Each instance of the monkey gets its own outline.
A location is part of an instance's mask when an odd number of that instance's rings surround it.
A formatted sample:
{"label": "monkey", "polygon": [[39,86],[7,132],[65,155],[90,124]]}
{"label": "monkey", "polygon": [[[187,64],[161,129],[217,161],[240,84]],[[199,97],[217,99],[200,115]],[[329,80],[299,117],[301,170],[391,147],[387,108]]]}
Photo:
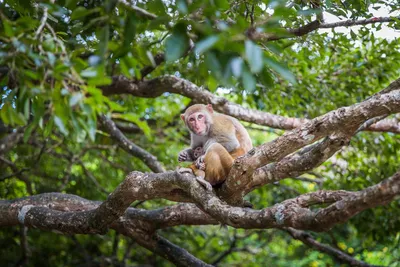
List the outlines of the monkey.
{"label": "monkey", "polygon": [[196,104],[188,108],[183,115],[181,113],[181,118],[190,132],[191,140],[190,148],[182,150],[178,155],[178,162],[189,161],[196,161],[189,167],[196,176],[196,179],[209,191],[212,187],[223,183],[228,175],[233,163],[236,158],[245,154],[252,148],[252,143],[249,134],[242,124],[236,119],[230,116],[214,112],[211,105]]}

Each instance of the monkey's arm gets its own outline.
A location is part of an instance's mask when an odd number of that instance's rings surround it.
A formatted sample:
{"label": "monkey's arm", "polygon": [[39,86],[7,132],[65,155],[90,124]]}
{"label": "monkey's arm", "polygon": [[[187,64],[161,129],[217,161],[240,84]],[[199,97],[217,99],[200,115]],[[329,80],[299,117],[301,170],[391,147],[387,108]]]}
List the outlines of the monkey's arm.
{"label": "monkey's arm", "polygon": [[194,150],[192,148],[188,148],[179,152],[178,157],[178,161],[181,162],[189,161],[193,161],[195,160],[194,155]]}
{"label": "monkey's arm", "polygon": [[204,154],[205,150],[203,150],[203,142],[200,137],[195,136],[191,133],[191,143],[190,148],[185,149],[181,151],[178,155],[178,161],[181,162],[187,161],[192,162],[198,158],[203,154]]}

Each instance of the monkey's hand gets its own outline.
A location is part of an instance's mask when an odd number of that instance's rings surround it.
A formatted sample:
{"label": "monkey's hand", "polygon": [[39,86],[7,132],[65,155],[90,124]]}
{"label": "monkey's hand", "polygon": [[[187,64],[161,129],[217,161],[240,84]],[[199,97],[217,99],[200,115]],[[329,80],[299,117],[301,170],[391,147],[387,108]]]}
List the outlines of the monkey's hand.
{"label": "monkey's hand", "polygon": [[183,151],[179,152],[178,157],[178,161],[181,162],[189,161],[193,161],[192,154],[193,153],[192,149],[188,148],[190,149],[181,150]]}
{"label": "monkey's hand", "polygon": [[204,155],[200,156],[196,161],[195,164],[196,168],[198,168],[200,170],[205,171],[206,167],[204,159],[206,157]]}

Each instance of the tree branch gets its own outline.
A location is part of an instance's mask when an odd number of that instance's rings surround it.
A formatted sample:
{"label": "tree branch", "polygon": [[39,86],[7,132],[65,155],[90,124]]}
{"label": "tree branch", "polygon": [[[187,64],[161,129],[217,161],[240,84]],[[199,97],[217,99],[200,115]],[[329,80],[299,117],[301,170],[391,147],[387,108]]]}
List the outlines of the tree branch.
{"label": "tree branch", "polygon": [[369,19],[355,20],[350,20],[340,21],[332,23],[320,23],[319,19],[298,28],[290,29],[286,29],[286,33],[278,35],[270,33],[266,33],[254,31],[251,31],[249,38],[255,41],[260,41],[265,42],[278,40],[290,38],[297,36],[303,36],[309,33],[318,29],[330,28],[343,27],[349,27],[359,25],[366,25],[370,24],[379,23],[393,22],[400,18],[400,17],[374,17]]}
{"label": "tree branch", "polygon": [[339,146],[347,145],[347,141],[364,122],[372,118],[390,114],[400,112],[400,90],[395,90],[388,93],[376,95],[360,103],[347,107],[343,107],[316,118],[298,128],[286,133],[272,141],[255,148],[243,157],[237,158],[227,180],[223,185],[223,190],[226,191],[225,195],[234,194],[238,197],[252,180],[252,176],[256,169],[264,166],[269,163],[280,161],[284,157],[303,147],[311,144],[318,140],[334,133],[338,136]]}
{"label": "tree branch", "polygon": [[[19,224],[46,230],[56,230],[66,233],[105,233],[109,226],[113,227],[114,223],[120,222],[131,203],[136,200],[151,199],[163,197],[167,198],[171,191],[178,188],[190,195],[200,208],[220,222],[237,228],[254,229],[292,227],[299,229],[317,231],[324,231],[328,230],[338,223],[343,223],[356,214],[366,209],[386,204],[400,194],[400,172],[376,185],[367,188],[358,192],[336,191],[319,191],[303,195],[293,199],[289,199],[271,207],[259,210],[229,206],[211,192],[207,191],[189,174],[180,174],[176,172],[166,172],[157,174],[149,173],[131,172],[113,193],[109,195],[108,199],[96,207],[97,203],[89,202],[76,197],[69,200],[76,211],[64,211],[54,210],[62,199],[55,201],[48,201],[45,206],[35,206],[27,203],[39,197],[34,197],[11,201],[0,201],[0,226],[7,226]],[[123,217],[122,221],[127,222],[148,231],[155,231],[151,224],[141,221],[126,220],[131,217]],[[332,203],[329,207],[314,211],[308,208],[314,205]]]}
{"label": "tree branch", "polygon": [[323,23],[318,27],[321,28],[329,28],[342,27],[346,27],[360,25],[364,25],[378,23],[394,22],[399,19],[400,19],[400,17],[371,17],[373,18],[358,20],[350,20],[340,21],[332,23]]}
{"label": "tree branch", "polygon": [[325,244],[319,242],[313,239],[311,235],[303,231],[298,230],[291,228],[285,228],[284,230],[288,232],[293,238],[299,240],[309,247],[317,250],[327,254],[331,256],[341,262],[346,263],[352,266],[368,267],[373,266],[359,260],[357,260],[349,255],[338,249]]}
{"label": "tree branch", "polygon": [[[237,104],[230,102],[225,98],[216,96],[187,80],[173,76],[168,76],[158,77],[151,80],[143,81],[133,81],[121,75],[112,77],[113,81],[110,85],[101,87],[104,95],[125,94],[130,94],[136,96],[147,98],[154,98],[159,96],[166,92],[177,94],[190,98],[193,102],[207,104],[211,103],[216,111],[235,117],[241,120],[273,128],[288,130],[294,129],[310,121],[306,119],[293,118],[289,118],[257,110],[245,108]],[[396,133],[400,133],[400,122],[382,120],[380,125],[372,125],[365,130],[374,131],[383,131],[389,129]],[[399,90],[400,78],[388,85],[388,89],[394,87]]]}
{"label": "tree branch", "polygon": [[163,172],[165,171],[161,164],[156,157],[132,142],[120,131],[112,120],[108,118],[104,115],[99,116],[99,120],[108,133],[114,138],[123,149],[132,155],[142,160],[152,171],[157,172]]}

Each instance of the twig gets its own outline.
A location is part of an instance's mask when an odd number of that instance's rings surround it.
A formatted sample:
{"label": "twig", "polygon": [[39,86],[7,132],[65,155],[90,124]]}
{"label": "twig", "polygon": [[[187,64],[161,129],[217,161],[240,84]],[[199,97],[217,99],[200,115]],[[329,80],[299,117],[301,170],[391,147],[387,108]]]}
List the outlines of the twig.
{"label": "twig", "polygon": [[39,26],[36,32],[35,33],[35,40],[40,35],[44,28],[48,17],[48,9],[46,5],[43,9],[43,15]]}
{"label": "twig", "polygon": [[298,230],[289,227],[283,229],[288,232],[293,238],[299,240],[308,246],[312,248],[327,254],[333,257],[339,261],[345,263],[349,264],[352,266],[356,266],[367,267],[374,266],[362,261],[356,259],[347,254],[342,251],[325,244],[319,242],[313,239],[311,235],[303,231]]}

